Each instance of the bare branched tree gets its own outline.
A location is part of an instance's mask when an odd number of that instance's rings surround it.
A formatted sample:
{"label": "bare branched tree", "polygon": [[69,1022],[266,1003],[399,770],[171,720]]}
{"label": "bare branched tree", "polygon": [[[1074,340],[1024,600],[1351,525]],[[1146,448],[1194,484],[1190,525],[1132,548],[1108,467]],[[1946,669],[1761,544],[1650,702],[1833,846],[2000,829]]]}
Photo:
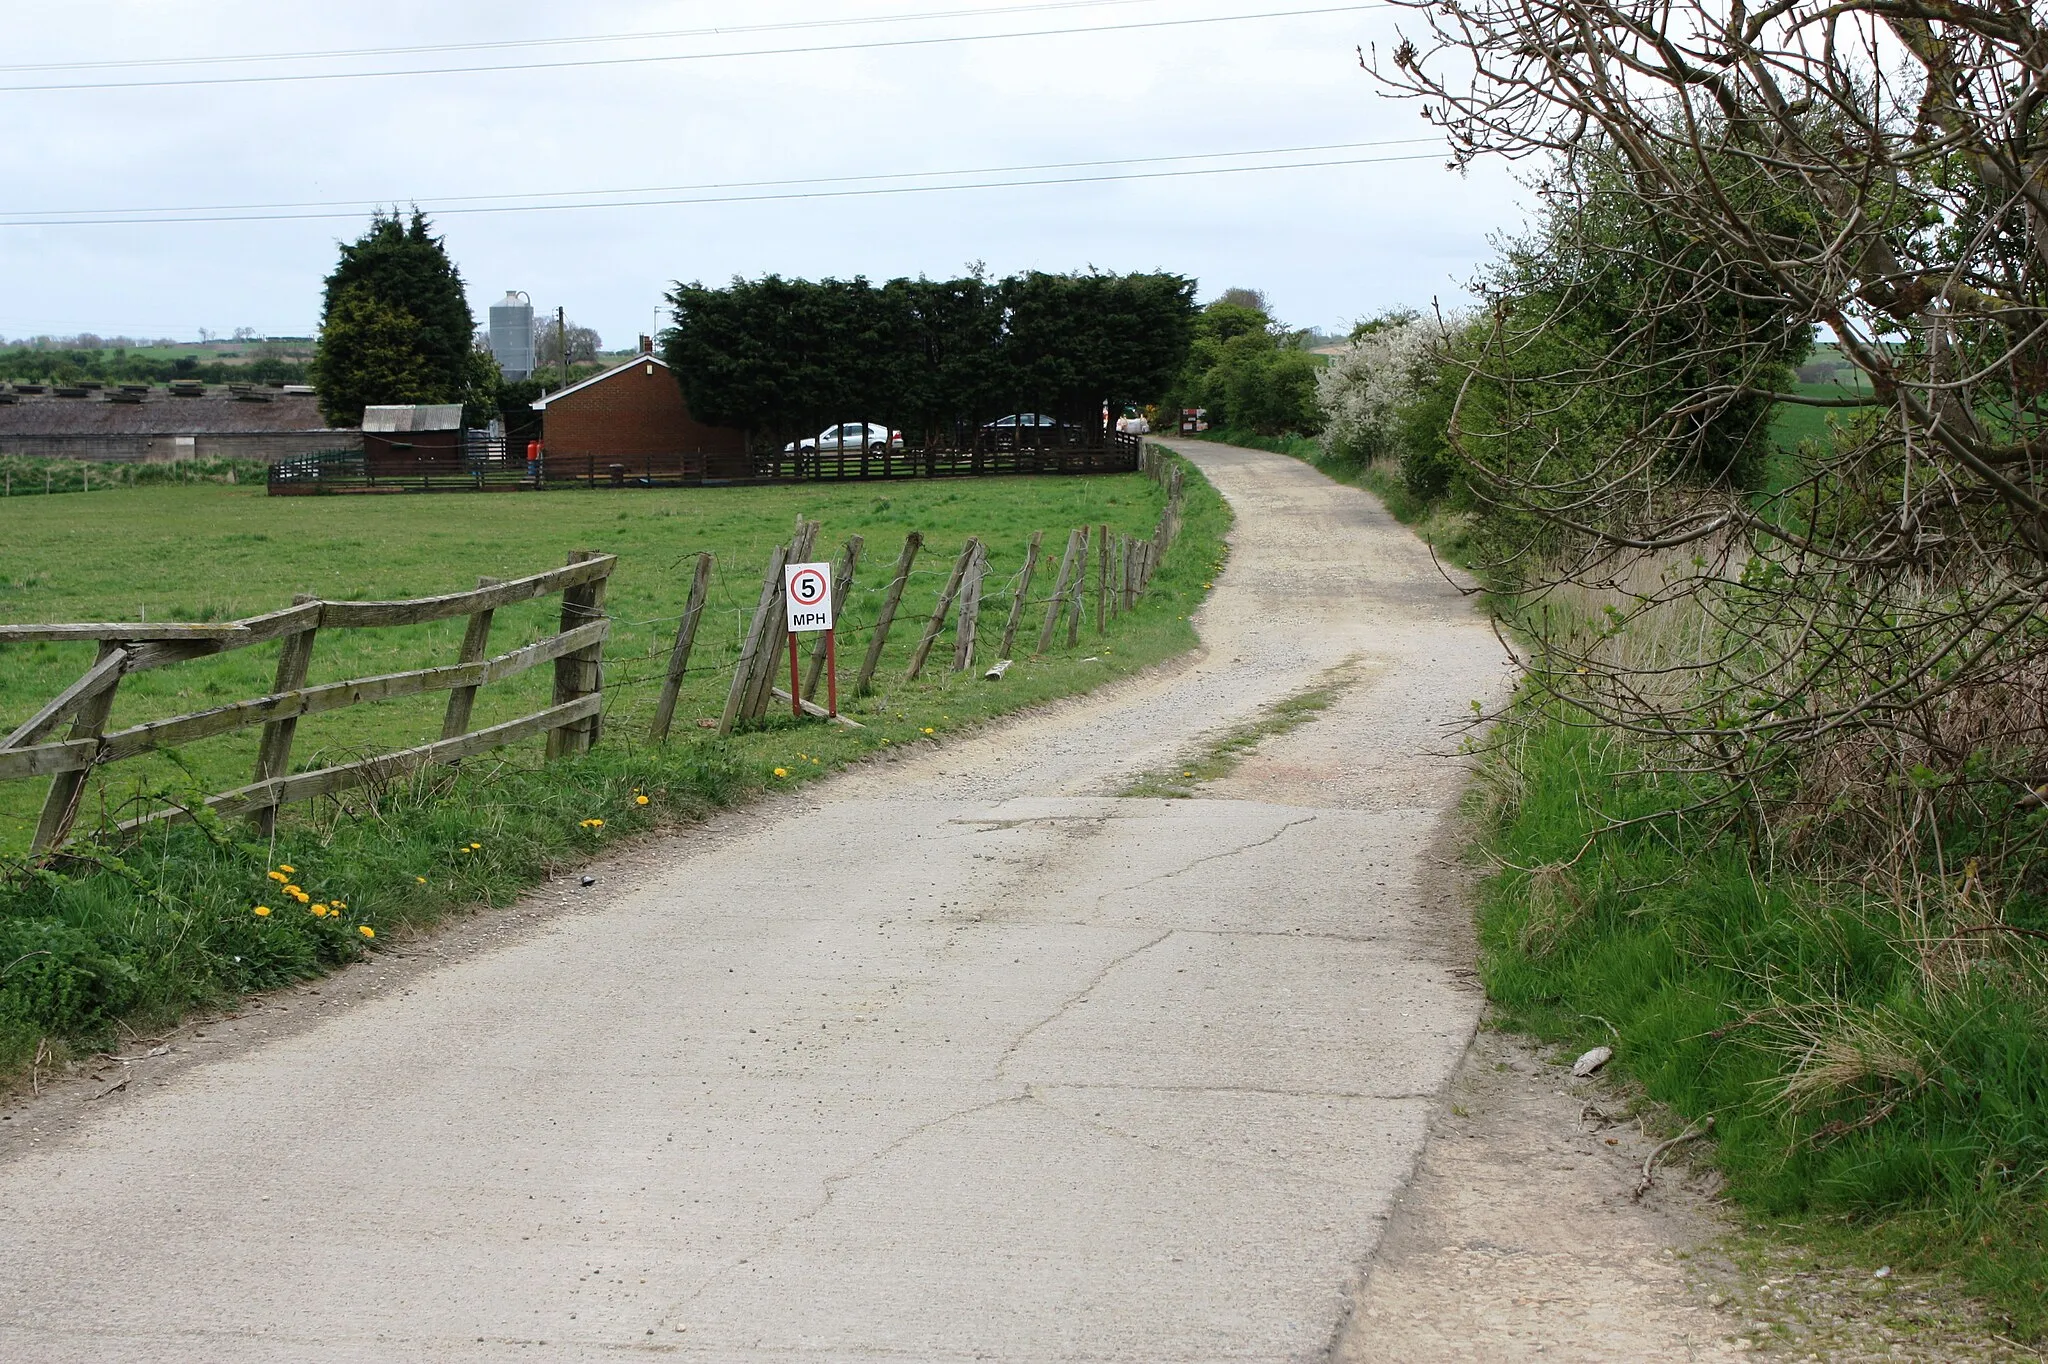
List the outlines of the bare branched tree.
{"label": "bare branched tree", "polygon": [[[2034,784],[2048,737],[2048,97],[2048,20],[2028,0],[1395,0],[1420,26],[1392,52],[1360,55],[1388,91],[1420,99],[1462,163],[1498,156],[1532,165],[1542,224],[1485,282],[1492,318],[1462,356],[1467,379],[1450,421],[1450,442],[1483,503],[1550,530],[1548,566],[1516,565],[1540,612],[1545,586],[1605,600],[1605,615],[1563,611],[1539,663],[1542,680],[1589,722],[1633,729],[1685,763],[1733,777],[1726,789],[1801,788],[1931,767],[1953,776],[1995,749]],[[1729,454],[1764,449],[1780,403],[1833,408],[1834,433],[1764,471]],[[1839,345],[1852,379],[1828,394],[1787,382],[1815,332]],[[1682,607],[1690,622],[1656,648],[1623,636]],[[1869,760],[1852,772],[1838,764],[1844,742]]]}

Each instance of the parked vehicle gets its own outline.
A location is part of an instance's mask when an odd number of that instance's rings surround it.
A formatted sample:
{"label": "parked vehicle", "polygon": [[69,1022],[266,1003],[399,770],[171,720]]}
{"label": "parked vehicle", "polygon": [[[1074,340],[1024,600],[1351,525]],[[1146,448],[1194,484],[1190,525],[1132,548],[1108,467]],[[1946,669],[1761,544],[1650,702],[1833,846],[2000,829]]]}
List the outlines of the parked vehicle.
{"label": "parked vehicle", "polygon": [[1029,432],[1032,428],[1057,429],[1063,424],[1056,418],[1043,413],[1010,414],[983,425],[982,430],[993,433],[1022,429]]}
{"label": "parked vehicle", "polygon": [[902,452],[904,445],[902,433],[877,424],[867,423],[844,423],[828,428],[814,437],[804,438],[785,446],[784,453],[806,455],[819,454],[866,453],[878,455],[888,452]]}
{"label": "parked vehicle", "polygon": [[997,450],[1024,448],[1045,448],[1078,445],[1083,438],[1081,430],[1045,413],[1020,413],[1008,415],[984,424],[980,429],[983,441]]}

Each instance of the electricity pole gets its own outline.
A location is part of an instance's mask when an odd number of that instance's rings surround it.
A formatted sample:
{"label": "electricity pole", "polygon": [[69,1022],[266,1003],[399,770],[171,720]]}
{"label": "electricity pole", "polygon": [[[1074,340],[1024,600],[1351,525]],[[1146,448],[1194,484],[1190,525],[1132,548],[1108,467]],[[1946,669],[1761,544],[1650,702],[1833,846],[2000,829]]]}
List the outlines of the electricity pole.
{"label": "electricity pole", "polygon": [[564,388],[569,387],[569,347],[566,330],[566,311],[564,306],[558,306],[558,343],[560,347],[562,372],[562,383]]}

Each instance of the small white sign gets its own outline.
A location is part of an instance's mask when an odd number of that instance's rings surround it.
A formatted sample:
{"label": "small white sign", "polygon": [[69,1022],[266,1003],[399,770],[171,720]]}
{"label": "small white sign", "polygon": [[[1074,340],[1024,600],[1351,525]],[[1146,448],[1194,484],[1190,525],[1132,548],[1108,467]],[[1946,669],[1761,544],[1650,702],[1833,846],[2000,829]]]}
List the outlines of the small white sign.
{"label": "small white sign", "polygon": [[834,605],[832,599],[832,566],[828,563],[798,563],[785,566],[787,628],[791,632],[823,631],[832,629],[834,624]]}

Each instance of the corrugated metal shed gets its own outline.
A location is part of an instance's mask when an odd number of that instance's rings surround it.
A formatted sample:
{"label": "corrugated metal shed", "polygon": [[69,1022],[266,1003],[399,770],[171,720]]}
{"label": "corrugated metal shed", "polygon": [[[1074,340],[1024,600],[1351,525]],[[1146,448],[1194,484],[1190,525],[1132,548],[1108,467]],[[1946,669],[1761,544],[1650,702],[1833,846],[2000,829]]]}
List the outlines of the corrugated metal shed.
{"label": "corrugated metal shed", "polygon": [[390,434],[458,430],[462,429],[462,406],[458,404],[370,406],[365,408],[361,429],[366,433]]}

